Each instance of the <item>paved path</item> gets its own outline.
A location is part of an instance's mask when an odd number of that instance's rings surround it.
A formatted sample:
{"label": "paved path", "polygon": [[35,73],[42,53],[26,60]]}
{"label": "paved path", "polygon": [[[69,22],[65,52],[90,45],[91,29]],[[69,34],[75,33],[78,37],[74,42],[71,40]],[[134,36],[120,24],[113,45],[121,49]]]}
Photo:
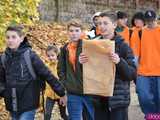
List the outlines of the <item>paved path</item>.
{"label": "paved path", "polygon": [[133,84],[131,84],[131,104],[129,108],[129,120],[144,120],[144,114],[141,112],[138,102],[137,94],[135,92],[135,85]]}

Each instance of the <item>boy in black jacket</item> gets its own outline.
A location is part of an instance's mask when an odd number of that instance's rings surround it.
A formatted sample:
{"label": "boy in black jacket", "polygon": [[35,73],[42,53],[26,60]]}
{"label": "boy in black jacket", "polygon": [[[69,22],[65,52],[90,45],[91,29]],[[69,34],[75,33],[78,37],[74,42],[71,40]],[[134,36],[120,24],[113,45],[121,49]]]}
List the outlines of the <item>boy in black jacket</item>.
{"label": "boy in black jacket", "polygon": [[[16,25],[14,26],[9,26],[6,31],[6,41],[7,47],[4,54],[5,55],[5,59],[1,57],[0,66],[0,81],[1,85],[4,85],[5,87],[4,91],[1,91],[1,96],[3,93],[4,101],[5,99],[6,109],[10,112],[12,119],[13,120],[34,120],[35,111],[39,106],[40,86],[41,80],[46,80],[52,88],[58,95],[62,97],[61,100],[62,103],[65,104],[65,90],[59,82],[58,82],[56,77],[51,74],[51,73],[42,61],[35,52],[31,50],[31,47],[28,42],[26,37],[24,35],[24,28],[21,26]],[[27,62],[25,59],[24,53],[29,50],[30,55],[31,65],[36,75],[36,79],[33,78],[29,69]]]}
{"label": "boy in black jacket", "polygon": [[[95,119],[97,120],[101,119],[102,120],[128,120],[128,108],[130,101],[130,81],[136,79],[136,68],[134,62],[134,57],[132,51],[120,36],[116,35],[114,31],[116,27],[116,14],[113,12],[105,12],[100,14],[100,18],[98,20],[98,27],[100,28],[101,34],[103,36],[99,36],[95,39],[107,39],[114,40],[115,42],[115,53],[112,52],[107,54],[110,58],[112,62],[116,64],[116,72],[115,81],[114,92],[112,97],[103,97],[99,96],[95,98],[96,103],[94,103],[95,111]],[[87,62],[89,58],[89,56],[87,56],[83,53],[81,53],[79,59],[80,63],[82,63],[82,64]]]}

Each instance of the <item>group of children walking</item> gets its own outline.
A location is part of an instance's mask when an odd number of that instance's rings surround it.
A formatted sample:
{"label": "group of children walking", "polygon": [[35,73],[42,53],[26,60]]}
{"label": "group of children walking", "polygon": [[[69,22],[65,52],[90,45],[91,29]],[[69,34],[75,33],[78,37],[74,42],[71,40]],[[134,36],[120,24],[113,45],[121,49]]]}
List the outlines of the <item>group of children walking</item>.
{"label": "group of children walking", "polygon": [[[49,70],[37,55],[31,48],[21,26],[9,26],[6,31],[6,40],[7,48],[1,57],[0,66],[0,96],[4,97],[6,108],[10,113],[12,120],[34,120],[35,113],[39,105],[39,99],[41,90],[42,82],[46,81],[47,85],[45,93],[46,98],[44,120],[50,120],[54,104],[57,102],[60,109],[60,115],[65,120],[128,120],[128,109],[130,102],[130,82],[134,80],[139,101],[142,111],[145,115],[145,119],[149,119],[146,117],[151,114],[155,114],[160,113],[160,67],[159,63],[160,53],[160,40],[159,42],[160,28],[156,21],[157,17],[155,11],[149,10],[144,13],[140,12],[135,13],[132,19],[132,28],[127,27],[127,14],[121,11],[117,12],[110,11],[97,13],[93,16],[94,26],[86,36],[92,40],[94,39],[99,40],[104,39],[108,40],[109,39],[115,41],[115,52],[105,53],[116,66],[116,71],[113,97],[107,97],[83,94],[83,65],[89,61],[89,56],[82,52],[83,40],[82,36],[83,32],[83,26],[80,20],[74,19],[69,22],[67,26],[69,41],[59,50],[56,45],[49,45],[46,51],[46,54],[51,62],[49,65],[53,70]],[[66,114],[66,109],[67,107],[68,114]],[[26,61],[27,56],[29,62]],[[28,55],[26,53],[29,50]]]}

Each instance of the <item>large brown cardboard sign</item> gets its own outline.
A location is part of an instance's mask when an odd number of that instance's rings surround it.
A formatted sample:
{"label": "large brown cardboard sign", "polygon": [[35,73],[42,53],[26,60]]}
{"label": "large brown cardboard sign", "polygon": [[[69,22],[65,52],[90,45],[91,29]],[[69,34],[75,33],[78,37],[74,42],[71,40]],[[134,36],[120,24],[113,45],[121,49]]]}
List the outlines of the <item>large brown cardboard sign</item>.
{"label": "large brown cardboard sign", "polygon": [[115,42],[110,40],[105,40],[105,39],[103,40],[84,40],[83,43],[82,51],[89,57],[89,61],[88,62],[83,64],[83,82],[84,94],[90,94],[104,96],[112,96],[113,94],[114,85],[115,77],[115,65],[109,58],[107,54],[108,52],[116,50],[115,49]]}

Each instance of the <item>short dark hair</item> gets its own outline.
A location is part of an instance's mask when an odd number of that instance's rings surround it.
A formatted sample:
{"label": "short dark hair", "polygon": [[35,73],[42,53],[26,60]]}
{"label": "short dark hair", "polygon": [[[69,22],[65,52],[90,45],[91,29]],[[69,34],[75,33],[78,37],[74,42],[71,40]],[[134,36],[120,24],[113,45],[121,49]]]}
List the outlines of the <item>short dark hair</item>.
{"label": "short dark hair", "polygon": [[47,50],[46,48],[46,52],[53,50],[57,55],[59,53],[58,46],[57,48],[56,44],[51,44],[53,45],[48,45]]}
{"label": "short dark hair", "polygon": [[106,17],[110,18],[112,22],[116,22],[117,18],[116,17],[116,13],[112,11],[105,11],[107,12],[102,12],[100,15],[100,17]]}
{"label": "short dark hair", "polygon": [[136,12],[133,16],[131,22],[132,26],[135,26],[135,19],[138,19],[143,21],[144,24],[145,22],[144,13],[142,12]]}
{"label": "short dark hair", "polygon": [[128,17],[127,13],[120,11],[118,11],[117,14],[117,19],[121,19],[126,18]]}
{"label": "short dark hair", "polygon": [[24,30],[25,32],[24,27],[25,26],[20,25],[12,25],[8,26],[8,28],[6,29],[6,33],[8,31],[13,31],[18,32],[16,33],[20,36],[26,35],[25,34]]}

